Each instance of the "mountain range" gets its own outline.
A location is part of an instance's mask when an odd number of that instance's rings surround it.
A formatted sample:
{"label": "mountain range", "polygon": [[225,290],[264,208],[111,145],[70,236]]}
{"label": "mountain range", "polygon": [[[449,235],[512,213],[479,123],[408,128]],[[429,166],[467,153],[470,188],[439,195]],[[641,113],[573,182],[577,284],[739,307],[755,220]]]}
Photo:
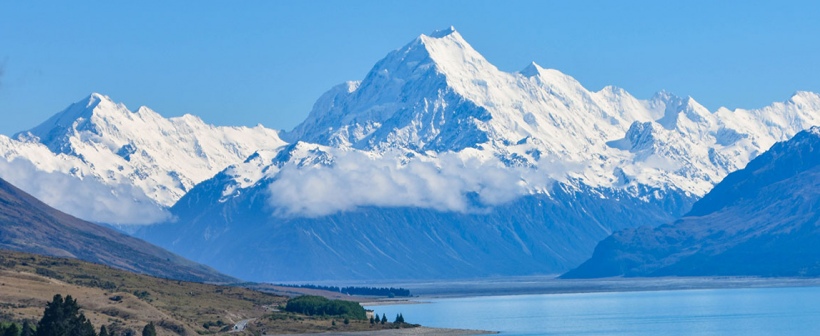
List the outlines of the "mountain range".
{"label": "mountain range", "polygon": [[[570,76],[532,63],[514,74],[499,70],[472,48],[453,27],[419,37],[381,59],[361,81],[339,84],[319,98],[305,121],[291,131],[206,125],[194,116],[166,119],[145,107],[132,111],[102,95],[93,94],[31,130],[0,139],[0,175],[59,209],[90,220],[115,224],[154,224],[138,228],[135,235],[244,280],[277,280],[434,278],[561,273],[581,263],[591,254],[596,242],[621,229],[672,222],[690,210],[691,206],[731,172],[736,171],[776,143],[820,122],[820,94],[799,91],[787,100],[763,108],[709,111],[690,97],[682,98],[663,91],[644,101],[615,86],[591,92]],[[80,193],[95,202],[72,202],[69,196]]]}
{"label": "mountain range", "polygon": [[625,276],[785,276],[793,277],[820,276],[820,230],[818,226],[820,202],[820,128],[814,127],[796,135],[790,140],[776,144],[770,150],[751,161],[746,168],[730,174],[709,193],[695,204],[688,214],[676,222],[656,227],[643,227],[619,231],[599,243],[590,259],[562,277],[579,278]]}
{"label": "mountain range", "polygon": [[21,132],[10,138],[0,135],[0,155],[6,160],[0,160],[1,177],[31,193],[38,198],[59,209],[91,221],[115,224],[145,224],[164,220],[168,214],[164,211],[197,184],[229,165],[243,160],[259,148],[275,148],[284,144],[273,130],[262,127],[214,127],[191,115],[166,119],[145,106],[133,111],[103,95],[94,93],[28,131]]}

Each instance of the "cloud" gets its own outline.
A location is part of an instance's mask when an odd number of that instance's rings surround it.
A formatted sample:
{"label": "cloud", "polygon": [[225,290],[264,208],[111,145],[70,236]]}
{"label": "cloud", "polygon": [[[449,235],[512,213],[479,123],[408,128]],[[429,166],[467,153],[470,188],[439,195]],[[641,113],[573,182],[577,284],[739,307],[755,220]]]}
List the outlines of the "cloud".
{"label": "cloud", "polygon": [[70,215],[90,221],[112,224],[135,225],[151,224],[163,221],[169,218],[168,212],[151,200],[140,190],[133,186],[127,185],[108,186],[92,178],[81,179],[58,172],[44,172],[37,169],[31,162],[20,158],[10,161],[0,158],[0,177],[37,198],[47,204]]}
{"label": "cloud", "polygon": [[442,211],[469,212],[480,211],[489,207],[509,202],[530,192],[533,186],[547,186],[552,180],[548,174],[532,168],[505,167],[499,160],[493,159],[483,161],[475,158],[464,158],[452,153],[442,154],[435,159],[418,157],[410,159],[400,155],[388,155],[374,158],[357,151],[338,151],[333,151],[333,164],[329,166],[313,166],[303,167],[290,163],[285,165],[269,186],[270,202],[277,215],[316,217],[367,206],[384,207],[417,207],[434,209]]}

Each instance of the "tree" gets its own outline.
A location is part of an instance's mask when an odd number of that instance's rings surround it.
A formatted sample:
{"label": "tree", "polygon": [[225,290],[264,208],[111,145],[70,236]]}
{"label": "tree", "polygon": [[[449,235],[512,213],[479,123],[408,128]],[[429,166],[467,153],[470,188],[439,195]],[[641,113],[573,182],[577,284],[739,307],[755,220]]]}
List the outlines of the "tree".
{"label": "tree", "polygon": [[373,316],[371,316],[369,320],[369,321],[371,325],[375,324],[375,320]]}
{"label": "tree", "polygon": [[104,324],[100,329],[99,336],[111,336],[108,332]]}
{"label": "tree", "polygon": [[142,336],[156,336],[156,330],[154,325],[153,322],[149,322],[143,329],[142,334]]}
{"label": "tree", "polygon": [[345,318],[343,322],[345,325],[349,325],[350,321],[348,318]]}
{"label": "tree", "polygon": [[383,313],[381,320],[380,324],[381,323],[383,326],[387,321],[386,314]]}
{"label": "tree", "polygon": [[80,308],[75,299],[68,295],[64,299],[60,294],[56,294],[51,302],[47,304],[42,318],[38,323],[35,336],[97,336],[93,326],[80,310]]}
{"label": "tree", "polygon": [[2,335],[5,336],[18,336],[19,334],[19,329],[16,323],[11,323],[3,330]]}
{"label": "tree", "polygon": [[34,336],[35,332],[29,321],[24,321],[20,334],[20,336]]}
{"label": "tree", "polygon": [[404,319],[402,314],[400,312],[399,315],[398,313],[394,322],[395,323],[399,324],[400,323],[404,323]]}

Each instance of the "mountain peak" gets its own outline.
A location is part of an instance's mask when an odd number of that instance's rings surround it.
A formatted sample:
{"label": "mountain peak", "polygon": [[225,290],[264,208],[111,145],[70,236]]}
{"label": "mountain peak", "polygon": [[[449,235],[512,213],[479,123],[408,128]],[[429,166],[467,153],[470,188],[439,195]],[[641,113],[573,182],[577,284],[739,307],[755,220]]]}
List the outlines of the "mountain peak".
{"label": "mountain peak", "polygon": [[425,49],[431,58],[437,63],[448,60],[454,60],[458,59],[463,61],[472,58],[484,60],[483,58],[452,26],[450,29],[438,30],[428,35],[422,34],[404,50],[413,50],[415,46],[420,46]]}
{"label": "mountain peak", "polygon": [[657,120],[665,129],[672,130],[678,127],[679,118],[682,116],[696,123],[704,123],[710,117],[711,113],[709,110],[696,101],[690,96],[683,98],[664,91],[660,91],[652,99],[653,103],[663,108],[663,116]]}
{"label": "mountain peak", "polygon": [[[334,87],[319,99],[306,120],[284,137],[289,140],[302,140],[328,145],[344,145],[364,147],[399,142],[404,145],[424,147],[441,134],[443,128],[473,127],[474,122],[490,118],[484,109],[473,107],[482,105],[471,100],[477,95],[482,95],[487,86],[506,77],[468,44],[454,28],[450,28],[421,36],[402,47],[389,53],[375,65],[361,82],[353,82]],[[466,122],[446,122],[434,119],[441,115],[435,111],[446,109],[454,109],[457,104],[465,104],[465,114],[443,114]]]}
{"label": "mountain peak", "polygon": [[[406,55],[417,51],[425,54],[438,71],[448,77],[448,83],[452,85],[458,82],[468,82],[479,77],[498,76],[499,72],[497,68],[489,62],[477,51],[454,29],[435,32],[429,36],[421,35],[416,43],[411,43],[405,50]],[[418,50],[420,46],[424,51]]]}
{"label": "mountain peak", "polygon": [[519,72],[519,73],[525,76],[526,77],[531,77],[536,76],[540,74],[540,72],[544,70],[541,66],[534,62],[532,62]]}
{"label": "mountain peak", "polygon": [[84,100],[88,100],[89,102],[96,101],[94,102],[99,102],[104,101],[113,102],[109,96],[97,92],[93,92]]}
{"label": "mountain peak", "polygon": [[670,92],[664,89],[662,89],[654,94],[650,99],[650,101],[667,101],[673,97],[677,98],[677,96]]}
{"label": "mountain peak", "polygon": [[118,105],[108,96],[97,92],[92,92],[91,94],[69,106],[69,107],[56,115],[62,115],[68,118],[75,119],[82,117],[90,117],[94,110],[99,106],[105,107],[110,106],[114,106]]}
{"label": "mountain peak", "polygon": [[805,91],[797,91],[789,98],[788,102],[795,104],[811,104],[816,105],[820,104],[820,96],[816,93]]}
{"label": "mountain peak", "polygon": [[101,109],[126,109],[124,105],[113,102],[107,95],[94,92],[88,96],[72,104],[62,111],[54,115],[44,122],[29,130],[16,134],[14,138],[19,138],[22,136],[30,139],[32,135],[48,142],[49,138],[53,137],[62,130],[70,129],[78,122],[87,122],[94,116],[95,112]]}
{"label": "mountain peak", "polygon": [[443,38],[455,33],[458,34],[458,33],[454,27],[455,26],[451,26],[449,27],[441,30],[437,30],[433,32],[429,35],[427,36],[434,38]]}

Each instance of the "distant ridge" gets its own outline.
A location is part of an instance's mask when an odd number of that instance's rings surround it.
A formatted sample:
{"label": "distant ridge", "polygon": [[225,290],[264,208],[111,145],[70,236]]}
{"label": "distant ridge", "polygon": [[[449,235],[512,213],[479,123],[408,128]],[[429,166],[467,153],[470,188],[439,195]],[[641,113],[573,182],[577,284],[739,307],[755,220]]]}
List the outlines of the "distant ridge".
{"label": "distant ridge", "polygon": [[708,194],[692,206],[692,211],[679,221],[654,228],[644,227],[619,231],[599,243],[592,257],[577,268],[565,274],[564,278],[591,278],[621,276],[633,277],[672,276],[721,276],[820,277],[820,216],[817,211],[820,207],[820,128],[814,127],[798,134],[788,141],[780,142],[748,164],[746,168],[730,174]]}
{"label": "distant ridge", "polygon": [[187,260],[156,246],[107,228],[78,219],[50,207],[0,178],[0,249],[4,249],[60,257],[68,257],[101,264],[128,271],[146,274],[158,277],[199,282],[233,282],[237,280],[224,275],[208,267]]}

